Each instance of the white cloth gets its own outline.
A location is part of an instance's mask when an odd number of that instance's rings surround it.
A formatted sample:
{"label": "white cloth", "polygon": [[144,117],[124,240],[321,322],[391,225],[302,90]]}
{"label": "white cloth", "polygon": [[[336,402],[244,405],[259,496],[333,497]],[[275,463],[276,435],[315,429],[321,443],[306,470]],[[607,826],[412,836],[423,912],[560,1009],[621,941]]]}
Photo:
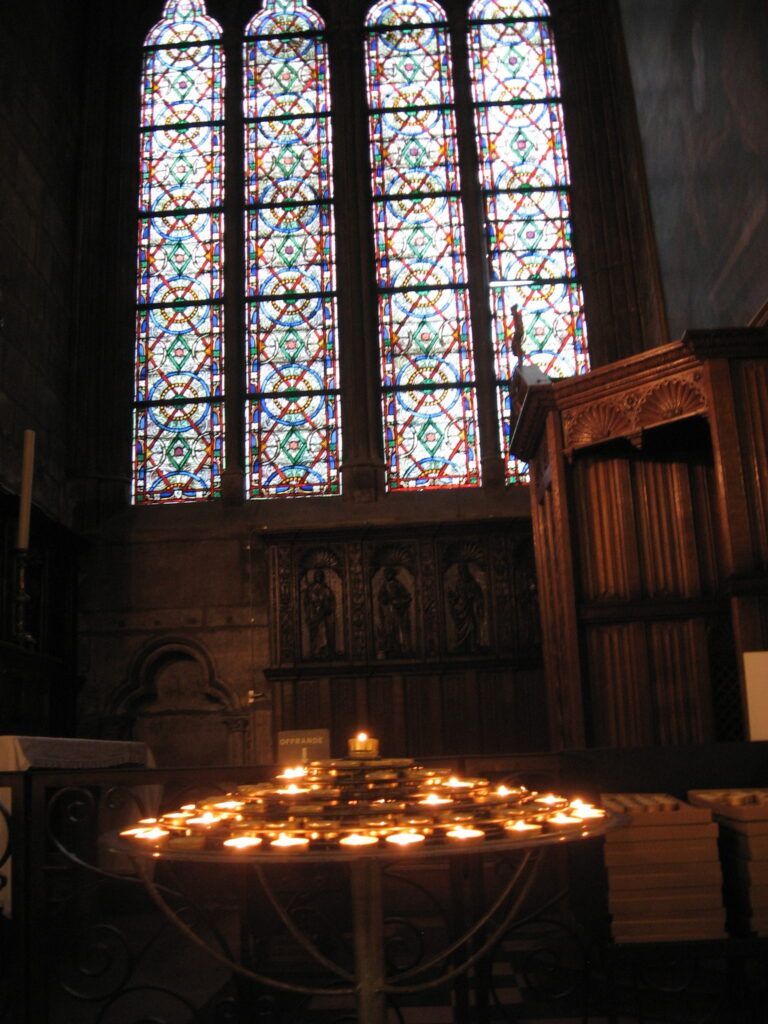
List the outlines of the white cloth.
{"label": "white cloth", "polygon": [[[72,770],[88,768],[94,769],[124,766],[155,767],[154,757],[149,747],[141,742],[29,736],[1,735],[0,740],[0,772],[13,772],[31,769],[55,769]],[[7,884],[0,892],[0,911],[11,917],[11,862],[10,857],[0,870],[7,877]],[[9,812],[13,812],[10,789],[0,787],[0,800]],[[4,817],[0,814],[0,850],[5,848],[8,838]]]}
{"label": "white cloth", "polygon": [[31,768],[49,768],[72,769],[112,767],[128,765],[154,767],[154,760],[150,750],[144,743],[133,741],[121,741],[50,737],[0,735],[0,771],[22,771]]}

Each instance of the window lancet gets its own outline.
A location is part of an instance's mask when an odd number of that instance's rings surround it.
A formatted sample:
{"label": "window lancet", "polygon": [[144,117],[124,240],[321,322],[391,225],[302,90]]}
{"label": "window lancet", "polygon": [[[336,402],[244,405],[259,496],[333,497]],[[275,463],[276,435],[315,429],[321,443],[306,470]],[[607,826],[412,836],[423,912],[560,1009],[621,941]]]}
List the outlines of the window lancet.
{"label": "window lancet", "polygon": [[301,0],[265,0],[264,7],[247,25],[245,46],[246,262],[248,401],[246,420],[249,497],[325,495],[339,492],[339,397],[329,77],[323,20]]}
{"label": "window lancet", "polygon": [[370,9],[367,20],[367,82],[369,106],[376,264],[379,295],[379,327],[387,480],[390,490],[478,485],[479,479],[474,374],[449,42],[443,9],[432,0],[382,0]]}
{"label": "window lancet", "polygon": [[145,41],[141,108],[137,323],[133,492],[136,504],[197,500],[215,497],[220,494],[223,450],[223,377],[222,252],[224,181],[223,120],[224,67],[219,25],[207,15],[203,0],[167,0],[161,21],[150,31]]}
{"label": "window lancet", "polygon": [[509,453],[509,384],[518,359],[512,349],[516,308],[522,316],[524,357],[550,376],[561,377],[585,373],[588,365],[582,291],[576,274],[571,238],[569,175],[556,54],[548,20],[548,6],[540,0],[477,0],[470,9],[469,45],[480,169],[485,210],[495,362],[502,441],[510,483],[520,478],[521,466]]}
{"label": "window lancet", "polygon": [[[303,0],[264,0],[245,30],[243,96],[245,169],[244,250],[228,254],[244,268],[246,496],[253,499],[340,493],[340,403],[329,71],[324,22]],[[391,491],[470,487],[480,484],[477,402],[457,139],[453,78],[447,17],[437,0],[377,0],[365,19],[365,52],[386,485]],[[224,453],[223,207],[224,203],[224,62],[220,27],[206,12],[205,0],[165,0],[162,18],[146,37],[142,80],[133,490],[135,504],[196,501],[220,496]],[[525,469],[509,454],[509,384],[518,358],[513,340],[523,326],[523,356],[551,376],[570,376],[588,370],[583,300],[571,242],[570,183],[557,64],[547,5],[543,0],[474,0],[468,10],[469,72],[488,267],[491,336],[497,409],[508,483],[525,479]]]}

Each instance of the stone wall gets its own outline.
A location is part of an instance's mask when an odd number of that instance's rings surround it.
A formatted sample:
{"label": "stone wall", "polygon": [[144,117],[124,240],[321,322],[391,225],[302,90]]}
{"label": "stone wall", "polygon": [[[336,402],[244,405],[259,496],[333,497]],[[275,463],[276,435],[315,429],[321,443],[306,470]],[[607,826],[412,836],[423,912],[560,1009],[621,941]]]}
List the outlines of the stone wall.
{"label": "stone wall", "polygon": [[78,180],[82,122],[82,66],[87,37],[84,0],[55,5],[38,0],[4,0],[0,32],[0,244],[0,485],[17,491],[21,468],[21,437],[25,427],[37,430],[37,459],[34,500],[56,518],[66,522],[69,512],[65,482],[68,468],[70,431],[77,429],[70,402],[73,364],[73,287],[76,263]]}
{"label": "stone wall", "polygon": [[747,325],[768,300],[768,137],[765,128],[768,117],[768,9],[762,0],[674,0],[620,0],[643,145],[671,335],[678,338],[686,328]]}

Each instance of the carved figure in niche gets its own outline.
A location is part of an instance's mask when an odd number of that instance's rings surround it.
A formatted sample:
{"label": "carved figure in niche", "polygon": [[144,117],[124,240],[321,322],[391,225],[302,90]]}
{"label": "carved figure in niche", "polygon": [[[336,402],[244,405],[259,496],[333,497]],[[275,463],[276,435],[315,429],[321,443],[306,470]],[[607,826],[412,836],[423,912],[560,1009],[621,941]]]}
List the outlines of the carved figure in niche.
{"label": "carved figure in niche", "polygon": [[336,652],[336,597],[325,578],[325,571],[320,567],[313,571],[312,576],[303,593],[303,609],[307,628],[308,646],[307,656],[315,658],[331,658]]}
{"label": "carved figure in niche", "polygon": [[389,566],[384,569],[384,578],[378,590],[377,599],[379,615],[379,646],[383,657],[398,657],[411,651],[411,614],[412,594],[399,578],[397,567]]}
{"label": "carved figure in niche", "polygon": [[475,653],[482,647],[482,630],[485,614],[483,591],[466,562],[460,562],[457,568],[457,575],[454,585],[447,590],[447,604],[454,624],[456,636],[453,650],[457,653]]}

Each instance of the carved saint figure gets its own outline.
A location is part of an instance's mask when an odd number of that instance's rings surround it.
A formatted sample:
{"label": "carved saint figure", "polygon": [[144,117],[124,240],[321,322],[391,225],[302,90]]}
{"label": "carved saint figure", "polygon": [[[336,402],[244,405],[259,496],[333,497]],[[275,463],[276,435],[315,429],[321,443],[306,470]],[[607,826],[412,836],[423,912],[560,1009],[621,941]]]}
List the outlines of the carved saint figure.
{"label": "carved saint figure", "polygon": [[456,583],[447,591],[447,601],[456,631],[455,651],[461,653],[475,653],[481,646],[482,625],[484,617],[484,598],[482,589],[471,572],[467,563],[463,562],[458,565]]}
{"label": "carved saint figure", "polygon": [[390,566],[384,570],[384,579],[379,588],[377,598],[379,613],[381,650],[385,656],[398,656],[408,652],[411,646],[410,608],[413,596],[399,578],[397,568]]}
{"label": "carved saint figure", "polygon": [[314,573],[303,594],[303,601],[305,620],[307,625],[309,656],[319,658],[332,657],[335,652],[336,620],[336,597],[325,579],[325,571],[319,567]]}

